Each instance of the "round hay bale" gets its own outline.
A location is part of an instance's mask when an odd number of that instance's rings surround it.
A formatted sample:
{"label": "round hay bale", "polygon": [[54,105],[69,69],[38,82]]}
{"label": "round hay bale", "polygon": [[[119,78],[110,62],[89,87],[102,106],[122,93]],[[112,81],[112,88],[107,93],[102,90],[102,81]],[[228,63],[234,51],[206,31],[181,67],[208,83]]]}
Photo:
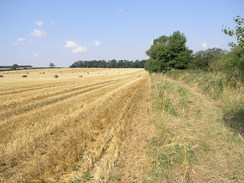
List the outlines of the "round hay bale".
{"label": "round hay bale", "polygon": [[83,76],[82,75],[78,76],[82,78]]}
{"label": "round hay bale", "polygon": [[59,76],[58,75],[54,75],[54,78],[58,78]]}
{"label": "round hay bale", "polygon": [[27,78],[27,75],[22,75],[23,78]]}
{"label": "round hay bale", "polygon": [[5,77],[2,75],[0,75],[0,77]]}

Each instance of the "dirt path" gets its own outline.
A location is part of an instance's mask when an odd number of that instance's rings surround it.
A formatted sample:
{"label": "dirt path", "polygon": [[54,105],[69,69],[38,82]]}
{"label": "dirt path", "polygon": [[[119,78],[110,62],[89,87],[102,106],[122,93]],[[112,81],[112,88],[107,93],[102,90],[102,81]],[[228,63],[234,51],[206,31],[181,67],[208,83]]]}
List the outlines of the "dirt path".
{"label": "dirt path", "polygon": [[142,91],[142,99],[138,101],[136,111],[134,111],[135,114],[130,122],[130,126],[129,126],[124,140],[121,146],[118,160],[115,167],[111,173],[109,178],[109,182],[138,182],[136,183],[142,182],[145,176],[145,169],[148,165],[148,157],[146,153],[146,148],[149,140],[153,137],[154,133],[154,126],[151,124],[149,124],[149,119],[150,117],[148,113],[148,101],[150,85],[149,87],[149,80],[145,88],[140,88],[140,94]]}

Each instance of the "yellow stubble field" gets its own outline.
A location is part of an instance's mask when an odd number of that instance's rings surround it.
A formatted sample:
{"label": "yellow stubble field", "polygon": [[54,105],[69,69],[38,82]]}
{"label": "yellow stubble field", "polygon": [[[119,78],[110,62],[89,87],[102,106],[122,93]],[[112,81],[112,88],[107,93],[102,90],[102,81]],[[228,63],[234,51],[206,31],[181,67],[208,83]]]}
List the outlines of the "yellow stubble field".
{"label": "yellow stubble field", "polygon": [[145,100],[147,91],[149,87],[149,77],[147,72],[142,69],[103,69],[64,68],[60,69],[37,69],[17,71],[9,71],[1,72],[0,87],[0,182],[71,182],[77,179],[81,180],[85,176],[93,175],[93,181],[98,182],[107,179],[109,172],[118,156],[120,145],[129,127],[130,121],[139,106]]}

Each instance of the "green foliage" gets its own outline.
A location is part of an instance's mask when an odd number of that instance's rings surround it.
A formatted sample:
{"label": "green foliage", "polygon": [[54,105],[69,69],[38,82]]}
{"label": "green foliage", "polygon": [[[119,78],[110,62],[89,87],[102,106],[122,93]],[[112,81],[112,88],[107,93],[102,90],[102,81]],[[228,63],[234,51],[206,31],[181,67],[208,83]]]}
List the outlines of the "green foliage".
{"label": "green foliage", "polygon": [[87,181],[90,180],[92,180],[94,178],[90,173],[89,171],[85,171],[84,173],[83,171],[83,179]]}
{"label": "green foliage", "polygon": [[150,72],[161,72],[161,61],[160,60],[152,59],[148,59],[145,65],[145,70],[149,71]]}
{"label": "green foliage", "polygon": [[238,16],[234,18],[234,20],[236,23],[237,24],[234,30],[230,30],[232,29],[226,27],[222,30],[226,35],[233,36],[237,39],[237,44],[236,44],[232,42],[231,42],[228,44],[232,47],[241,46],[239,47],[244,48],[244,19],[239,16]]}
{"label": "green foliage", "polygon": [[230,81],[232,81],[236,83],[238,83],[238,81],[240,81],[244,83],[244,52],[242,47],[240,46],[236,46],[238,47],[233,48],[230,54],[228,54],[228,56],[226,60],[226,72]]}
{"label": "green foliage", "polygon": [[153,41],[153,45],[151,47],[146,53],[150,58],[146,63],[145,68],[147,71],[152,72],[158,72],[167,71],[173,69],[186,69],[188,63],[192,58],[191,53],[192,55],[192,51],[187,48],[186,45],[186,38],[184,34],[178,31],[169,36],[162,36],[158,38]]}
{"label": "green foliage", "polygon": [[114,59],[109,61],[102,60],[98,60],[82,61],[78,61],[74,63],[69,67],[74,68],[144,68],[144,67],[146,60],[140,60],[142,61],[136,60],[137,61],[120,60],[118,60],[118,61]]}
{"label": "green foliage", "polygon": [[11,70],[15,70],[19,67],[18,64],[13,64],[10,68]]}
{"label": "green foliage", "polygon": [[210,70],[215,71],[222,70],[224,67],[224,60],[225,56],[228,52],[219,48],[211,48],[213,49],[208,49],[204,51],[199,51],[195,53],[193,59],[191,63],[189,63],[189,68],[193,69]]}
{"label": "green foliage", "polygon": [[238,81],[244,82],[244,19],[239,16],[238,16],[234,18],[234,20],[236,23],[237,24],[234,30],[229,29],[231,28],[226,28],[222,30],[226,35],[233,36],[236,38],[237,42],[237,44],[236,44],[232,42],[228,44],[232,47],[234,47],[233,48],[230,54],[228,55],[226,63],[226,72],[228,75],[230,80],[235,81],[233,82],[238,83]]}

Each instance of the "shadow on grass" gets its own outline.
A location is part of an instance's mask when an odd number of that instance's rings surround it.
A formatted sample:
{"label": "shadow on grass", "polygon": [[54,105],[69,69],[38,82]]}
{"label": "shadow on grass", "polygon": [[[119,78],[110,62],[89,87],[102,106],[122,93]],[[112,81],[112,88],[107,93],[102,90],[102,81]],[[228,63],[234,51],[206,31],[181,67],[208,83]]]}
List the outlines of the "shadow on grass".
{"label": "shadow on grass", "polygon": [[243,137],[244,135],[244,109],[240,109],[238,110],[233,112],[229,112],[224,115],[224,120],[226,124],[226,125],[240,133]]}

